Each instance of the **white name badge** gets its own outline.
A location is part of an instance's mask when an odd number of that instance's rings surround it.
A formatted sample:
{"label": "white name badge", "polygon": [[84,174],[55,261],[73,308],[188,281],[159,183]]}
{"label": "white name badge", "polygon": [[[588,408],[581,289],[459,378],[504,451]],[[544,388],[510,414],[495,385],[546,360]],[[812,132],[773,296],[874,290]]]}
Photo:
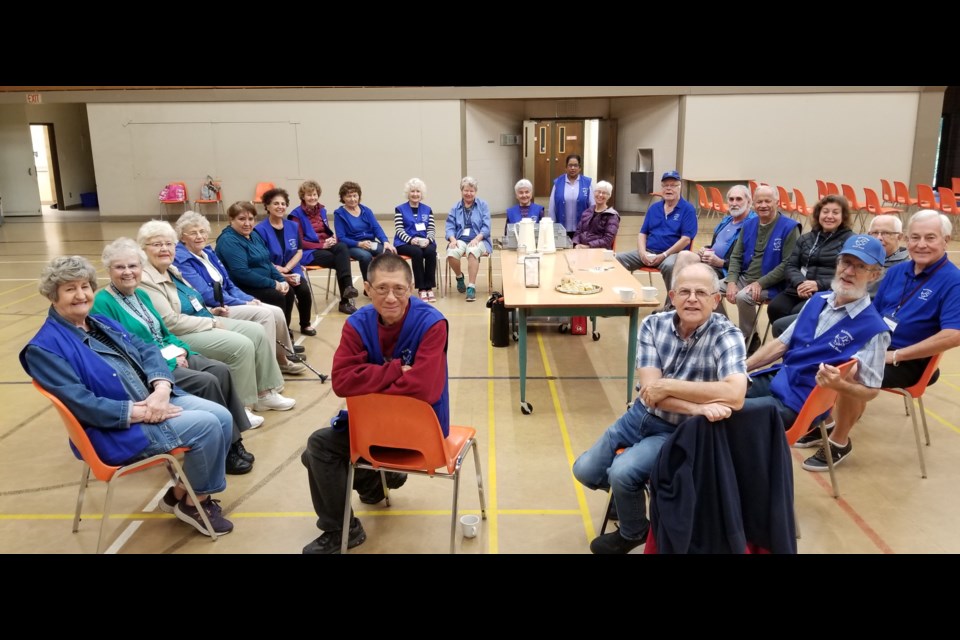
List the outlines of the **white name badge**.
{"label": "white name badge", "polygon": [[161,353],[164,359],[167,360],[173,359],[186,354],[186,351],[182,348],[176,345],[169,345],[161,349]]}
{"label": "white name badge", "polygon": [[461,234],[461,237],[470,237],[472,234],[472,229],[470,228],[465,228]]}
{"label": "white name badge", "polygon": [[415,230],[420,231],[426,231],[426,224],[422,222],[418,222],[416,223],[415,224]]}
{"label": "white name badge", "polygon": [[195,311],[201,311],[203,308],[203,304],[196,298],[191,298],[191,303]]}
{"label": "white name badge", "polygon": [[376,252],[379,244],[377,241],[370,241],[370,251]]}
{"label": "white name badge", "polygon": [[807,271],[808,270],[807,267],[801,267],[800,271],[802,276],[805,277],[806,277]]}
{"label": "white name badge", "polygon": [[890,316],[885,316],[882,318],[892,332],[896,331],[898,325],[898,321],[894,318]]}

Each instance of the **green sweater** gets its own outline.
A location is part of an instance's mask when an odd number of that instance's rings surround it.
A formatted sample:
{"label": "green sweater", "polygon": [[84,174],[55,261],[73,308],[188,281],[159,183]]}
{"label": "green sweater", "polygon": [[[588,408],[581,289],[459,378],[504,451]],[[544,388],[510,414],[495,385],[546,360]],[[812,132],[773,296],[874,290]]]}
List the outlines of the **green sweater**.
{"label": "green sweater", "polygon": [[[197,352],[192,351],[187,344],[169,332],[147,295],[139,289],[135,290],[135,295],[155,318],[160,327],[164,342],[158,344],[145,324],[132,315],[131,311],[116,298],[108,289],[104,288],[96,293],[91,313],[105,316],[116,321],[131,333],[148,344],[156,344],[158,348],[162,349],[167,346],[174,345],[183,348],[189,355],[193,355]],[[176,358],[166,360],[171,372],[177,367]]]}

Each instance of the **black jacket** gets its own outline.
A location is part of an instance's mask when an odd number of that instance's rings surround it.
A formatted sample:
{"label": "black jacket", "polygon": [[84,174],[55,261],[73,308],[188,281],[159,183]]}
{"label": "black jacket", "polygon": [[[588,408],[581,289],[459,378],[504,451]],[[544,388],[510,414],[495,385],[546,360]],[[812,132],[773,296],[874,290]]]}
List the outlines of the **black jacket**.
{"label": "black jacket", "polygon": [[[794,249],[786,264],[785,279],[788,286],[786,291],[795,295],[797,285],[806,280],[813,280],[817,282],[818,290],[822,292],[829,291],[835,274],[837,257],[846,239],[854,233],[851,228],[841,228],[829,235],[822,232],[809,232],[800,236]],[[805,276],[800,272],[805,265],[808,271]]]}

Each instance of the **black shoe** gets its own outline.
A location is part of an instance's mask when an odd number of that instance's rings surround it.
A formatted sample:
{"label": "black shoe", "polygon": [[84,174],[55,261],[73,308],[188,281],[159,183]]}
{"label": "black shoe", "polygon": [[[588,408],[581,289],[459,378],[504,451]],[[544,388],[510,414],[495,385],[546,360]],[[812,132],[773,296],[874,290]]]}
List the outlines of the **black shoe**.
{"label": "black shoe", "polygon": [[[810,448],[822,445],[822,439],[820,430],[818,425],[814,425],[812,430],[798,439],[794,445],[795,448]],[[828,436],[832,433],[835,425],[832,424],[826,428]]]}
{"label": "black shoe", "polygon": [[[290,362],[298,363],[306,361],[306,357],[296,353],[294,354],[287,354],[286,359]],[[302,347],[299,348],[303,349]]]}
{"label": "black shoe", "polygon": [[304,346],[295,344],[294,346],[293,344],[293,349],[296,354],[304,353],[306,350]]}
{"label": "black shoe", "polygon": [[316,330],[309,326],[305,326],[300,328],[301,335],[312,336],[318,335]]}
{"label": "black shoe", "polygon": [[350,300],[346,298],[340,301],[339,307],[339,311],[345,314],[350,315],[356,312],[357,308],[355,306]]}
{"label": "black shoe", "polygon": [[761,346],[761,339],[759,335],[755,333],[752,338],[749,346],[747,350],[748,357],[754,354]]}
{"label": "black shoe", "polygon": [[[383,490],[382,483],[378,482],[374,491],[367,495],[360,495],[361,502],[365,504],[377,504],[385,499],[385,495]],[[407,479],[407,474],[394,472],[386,472],[386,484],[389,489],[396,489],[402,487],[405,483]]]}
{"label": "black shoe", "polygon": [[240,458],[252,464],[255,460],[255,456],[251,453],[245,449],[244,445],[242,444],[242,440],[238,440],[233,446],[240,457]]}
{"label": "black shoe", "polygon": [[347,300],[358,297],[359,294],[357,289],[352,286],[347,286],[344,290],[341,296],[343,300]]}
{"label": "black shoe", "polygon": [[225,473],[231,475],[242,475],[251,472],[254,464],[242,458],[235,444],[228,450],[225,466]]}
{"label": "black shoe", "polygon": [[[819,472],[829,471],[828,463],[826,457],[825,447],[821,446],[814,455],[808,458],[803,462],[802,466],[805,470]],[[852,451],[852,440],[848,440],[847,444],[843,446],[838,445],[828,439],[829,448],[831,453],[834,467],[840,464],[843,460],[847,459]]]}
{"label": "black shoe", "polygon": [[[341,550],[342,536],[342,531],[329,531],[324,533],[304,547],[302,551],[303,554],[340,554]],[[364,542],[366,538],[365,532],[358,518],[353,518],[348,535],[348,549],[355,548]]]}
{"label": "black shoe", "polygon": [[650,526],[649,521],[646,521],[640,538],[634,540],[630,540],[623,537],[619,530],[599,536],[592,541],[590,545],[591,552],[595,554],[626,554],[635,548],[645,543]]}

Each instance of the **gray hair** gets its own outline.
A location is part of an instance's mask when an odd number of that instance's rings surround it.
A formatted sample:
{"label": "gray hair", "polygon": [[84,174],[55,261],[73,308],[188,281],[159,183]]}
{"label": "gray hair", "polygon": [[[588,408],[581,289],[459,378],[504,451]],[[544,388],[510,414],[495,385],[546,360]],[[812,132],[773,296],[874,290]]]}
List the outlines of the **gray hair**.
{"label": "gray hair", "polygon": [[738,184],[733,186],[727,191],[726,195],[727,199],[736,191],[740,191],[744,197],[746,201],[750,202],[752,199],[748,186]]}
{"label": "gray hair", "polygon": [[460,183],[460,190],[462,191],[466,186],[470,186],[477,190],[478,188],[478,183],[476,179],[470,176],[465,176]]}
{"label": "gray hair", "polygon": [[83,256],[75,255],[73,256],[63,256],[52,259],[41,271],[38,290],[40,294],[52,302],[57,302],[58,298],[59,288],[63,284],[80,280],[84,280],[88,282],[93,290],[97,290],[97,283],[96,268]]}
{"label": "gray hair", "polygon": [[947,216],[933,210],[928,209],[921,210],[913,214],[910,218],[907,225],[908,233],[914,223],[932,219],[939,218],[943,237],[949,240],[952,234],[952,224]]}
{"label": "gray hair", "polygon": [[420,179],[415,177],[407,181],[404,186],[404,193],[405,197],[409,198],[410,192],[415,189],[419,190],[421,192],[421,196],[424,196],[426,192],[426,187],[424,182]]}
{"label": "gray hair", "polygon": [[780,198],[776,188],[772,187],[773,186],[763,184],[758,186],[754,192],[753,197],[754,201],[758,198],[757,193],[762,190],[766,190],[770,193],[773,200],[776,201]]}
{"label": "gray hair", "polygon": [[[883,215],[882,217],[884,219],[891,219],[894,223],[894,228],[897,233],[902,233],[902,222],[899,215]],[[870,222],[869,229],[873,229],[874,222],[882,218],[880,217],[882,216],[874,216]]]}
{"label": "gray hair", "polygon": [[608,197],[612,196],[612,191],[613,187],[612,184],[606,181],[600,181],[595,183],[594,188],[593,186],[594,191],[604,191]]}
{"label": "gray hair", "polygon": [[533,191],[533,186],[531,182],[527,179],[520,179],[515,185],[515,195],[522,188],[526,188]]}
{"label": "gray hair", "polygon": [[122,256],[129,255],[135,255],[140,262],[141,266],[147,263],[147,257],[137,242],[130,238],[125,237],[121,237],[106,245],[102,252],[101,257],[102,262],[105,268],[109,268],[111,264]]}
{"label": "gray hair", "polygon": [[209,222],[204,215],[193,211],[186,211],[179,217],[174,226],[175,233],[178,239],[182,237],[187,230],[194,227],[200,227],[209,235],[211,232],[211,227]]}
{"label": "gray hair", "polygon": [[720,281],[715,269],[703,263],[694,263],[683,267],[678,271],[674,273],[672,280],[672,285],[671,290],[675,290],[675,284],[680,281],[680,275],[685,272],[691,269],[698,269],[705,273],[709,273],[712,281],[712,288],[715,293],[720,291]]}
{"label": "gray hair", "polygon": [[145,246],[148,240],[158,237],[168,239],[175,244],[178,242],[177,235],[169,222],[158,220],[150,220],[142,225],[139,230],[137,236],[137,241],[141,248]]}

